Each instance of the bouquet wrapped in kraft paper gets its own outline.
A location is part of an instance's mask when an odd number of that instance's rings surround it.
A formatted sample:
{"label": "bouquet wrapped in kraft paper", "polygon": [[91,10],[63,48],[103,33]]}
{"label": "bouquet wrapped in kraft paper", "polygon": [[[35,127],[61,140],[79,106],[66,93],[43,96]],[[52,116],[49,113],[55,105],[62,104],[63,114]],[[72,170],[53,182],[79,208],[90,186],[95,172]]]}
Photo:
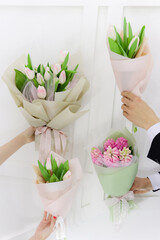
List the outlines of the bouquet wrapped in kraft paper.
{"label": "bouquet wrapped in kraft paper", "polygon": [[[116,83],[121,93],[123,91],[128,91],[133,92],[136,96],[141,96],[145,89],[149,81],[153,65],[153,61],[151,53],[149,47],[147,38],[145,36],[145,26],[142,27],[138,34],[133,34],[131,24],[126,22],[126,18],[124,18],[123,31],[118,31],[115,26],[111,26],[108,31],[107,38],[107,45],[114,74]],[[127,120],[127,127],[131,132],[132,130],[136,131],[137,129],[133,127],[131,123]]]}
{"label": "bouquet wrapped in kraft paper", "polygon": [[137,174],[138,168],[138,152],[136,148],[136,143],[134,137],[126,128],[122,131],[112,131],[103,143],[103,146],[98,147],[93,147],[91,151],[91,157],[98,177],[105,194],[105,200],[108,206],[109,206],[111,218],[114,224],[118,225],[122,223],[126,217],[130,209],[135,206],[134,201],[134,194],[130,190]]}
{"label": "bouquet wrapped in kraft paper", "polygon": [[65,219],[71,207],[72,203],[80,182],[82,171],[80,163],[77,158],[66,160],[57,154],[52,151],[50,155],[47,159],[43,165],[39,160],[37,165],[39,166],[33,165],[34,170],[37,176],[36,185],[37,190],[42,202],[44,206],[44,210],[53,215],[56,219],[55,229],[56,233],[56,239],[66,239],[65,223]]}
{"label": "bouquet wrapped in kraft paper", "polygon": [[49,65],[49,62],[45,68],[41,63],[37,68],[32,66],[30,55],[28,55],[28,62],[25,54],[19,58],[11,65],[7,69],[3,74],[2,78],[7,85],[16,104],[29,124],[36,128],[36,150],[39,150],[39,160],[44,163],[51,149],[59,154],[64,154],[66,150],[67,142],[66,134],[61,131],[64,128],[87,112],[88,111],[79,111],[81,104],[81,100],[89,88],[89,82],[82,74],[81,70],[79,74],[77,71],[79,64],[75,65],[76,62],[81,60],[79,53],[72,55],[69,62],[69,53],[63,50],[60,54],[60,63],[53,64]]}

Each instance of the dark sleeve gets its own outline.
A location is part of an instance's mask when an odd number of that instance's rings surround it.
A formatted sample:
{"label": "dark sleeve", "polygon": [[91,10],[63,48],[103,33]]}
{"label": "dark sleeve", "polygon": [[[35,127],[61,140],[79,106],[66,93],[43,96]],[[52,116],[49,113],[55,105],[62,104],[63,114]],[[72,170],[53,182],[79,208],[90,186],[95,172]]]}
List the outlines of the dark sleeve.
{"label": "dark sleeve", "polygon": [[159,164],[160,164],[160,133],[158,133],[153,140],[151,144],[151,146],[147,157],[151,159]]}

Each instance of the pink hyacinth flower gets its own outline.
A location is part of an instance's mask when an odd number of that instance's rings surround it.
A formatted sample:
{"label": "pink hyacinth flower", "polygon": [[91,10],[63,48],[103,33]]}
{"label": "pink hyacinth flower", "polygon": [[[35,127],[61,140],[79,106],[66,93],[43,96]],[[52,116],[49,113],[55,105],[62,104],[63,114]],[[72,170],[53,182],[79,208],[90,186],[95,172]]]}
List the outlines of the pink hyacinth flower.
{"label": "pink hyacinth flower", "polygon": [[120,160],[122,164],[129,163],[132,161],[133,157],[133,155],[131,155],[131,150],[128,148],[124,147],[122,150],[121,152],[120,150]]}
{"label": "pink hyacinth flower", "polygon": [[91,156],[93,163],[99,166],[102,166],[103,164],[103,154],[102,153],[98,148],[94,147],[93,147],[91,151]]}
{"label": "pink hyacinth flower", "polygon": [[105,141],[107,142],[104,143],[104,151],[108,151],[107,150],[109,146],[112,148],[116,147],[115,146],[115,141],[113,139],[109,139]]}
{"label": "pink hyacinth flower", "polygon": [[38,86],[37,90],[37,94],[38,98],[45,99],[46,95],[46,91],[44,87],[42,86]]}
{"label": "pink hyacinth flower", "polygon": [[104,152],[104,164],[109,167],[110,167],[114,165],[118,166],[119,162],[120,162],[119,155],[119,151],[116,147],[114,148],[110,148],[112,147],[108,146],[107,151]]}
{"label": "pink hyacinth flower", "polygon": [[122,137],[121,137],[117,139],[115,143],[115,146],[120,150],[122,150],[125,146],[127,149],[128,145],[128,140]]}

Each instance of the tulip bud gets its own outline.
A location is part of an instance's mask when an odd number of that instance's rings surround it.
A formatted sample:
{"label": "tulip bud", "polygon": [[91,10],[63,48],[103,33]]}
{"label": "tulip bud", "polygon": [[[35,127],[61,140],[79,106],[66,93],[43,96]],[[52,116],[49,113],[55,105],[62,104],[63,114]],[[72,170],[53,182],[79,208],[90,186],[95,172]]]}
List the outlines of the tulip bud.
{"label": "tulip bud", "polygon": [[47,170],[52,170],[52,167],[50,158],[47,158],[46,166]]}
{"label": "tulip bud", "polygon": [[46,91],[44,87],[42,86],[38,86],[37,90],[37,94],[38,98],[44,99],[46,96]]}
{"label": "tulip bud", "polygon": [[60,84],[64,84],[66,80],[66,74],[64,70],[63,70],[60,75],[59,78],[59,82]]}
{"label": "tulip bud", "polygon": [[39,73],[37,73],[37,81],[41,86],[44,82],[44,79],[42,75]]}
{"label": "tulip bud", "polygon": [[70,178],[71,176],[71,171],[67,171],[65,175],[63,176],[63,180],[66,180]]}
{"label": "tulip bud", "polygon": [[116,33],[114,28],[111,24],[109,27],[108,33],[108,37],[113,38],[111,39],[116,40]]}
{"label": "tulip bud", "polygon": [[28,79],[32,80],[33,79],[35,75],[34,71],[29,69],[30,68],[25,68],[25,73]]}
{"label": "tulip bud", "polygon": [[61,65],[59,64],[55,64],[53,67],[53,72],[56,76],[61,70]]}
{"label": "tulip bud", "polygon": [[50,69],[49,67],[46,67],[44,77],[44,78],[47,82],[50,78],[51,77],[49,73]]}
{"label": "tulip bud", "polygon": [[61,63],[64,62],[65,59],[68,53],[68,51],[64,50],[65,51],[60,51],[60,61]]}

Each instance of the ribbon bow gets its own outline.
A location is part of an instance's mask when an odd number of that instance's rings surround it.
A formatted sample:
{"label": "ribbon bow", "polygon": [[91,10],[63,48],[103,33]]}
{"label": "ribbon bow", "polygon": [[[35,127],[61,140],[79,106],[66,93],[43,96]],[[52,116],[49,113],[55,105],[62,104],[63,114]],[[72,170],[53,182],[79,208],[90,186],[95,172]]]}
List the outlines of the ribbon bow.
{"label": "ribbon bow", "polygon": [[56,240],[65,240],[66,239],[65,226],[64,219],[60,216],[59,216],[56,221],[55,227],[56,229]]}
{"label": "ribbon bow", "polygon": [[48,127],[37,127],[35,133],[36,136],[40,135],[39,155],[39,161],[43,163],[47,158],[50,152],[51,152],[52,142],[52,131],[53,133],[54,138],[54,142],[55,152],[58,154],[62,154],[65,152],[67,143],[67,138],[65,134],[61,131],[55,130],[57,129],[52,129]]}
{"label": "ribbon bow", "polygon": [[128,193],[122,196],[118,197],[107,197],[105,200],[107,204],[110,209],[111,216],[114,224],[116,225],[120,225],[126,219],[128,212],[130,208],[130,205],[128,201],[132,201],[134,200],[134,196],[133,192],[129,191]]}

